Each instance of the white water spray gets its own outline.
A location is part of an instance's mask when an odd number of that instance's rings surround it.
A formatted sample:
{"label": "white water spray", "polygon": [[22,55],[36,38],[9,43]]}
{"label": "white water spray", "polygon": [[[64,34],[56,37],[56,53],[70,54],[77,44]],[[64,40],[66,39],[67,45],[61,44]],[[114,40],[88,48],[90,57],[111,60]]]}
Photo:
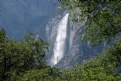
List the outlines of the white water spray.
{"label": "white water spray", "polygon": [[51,60],[51,64],[54,65],[56,64],[63,58],[65,46],[66,44],[67,31],[67,27],[69,14],[67,13],[60,22],[58,26],[57,33],[56,42],[55,40],[54,46],[54,50],[53,48],[54,54]]}

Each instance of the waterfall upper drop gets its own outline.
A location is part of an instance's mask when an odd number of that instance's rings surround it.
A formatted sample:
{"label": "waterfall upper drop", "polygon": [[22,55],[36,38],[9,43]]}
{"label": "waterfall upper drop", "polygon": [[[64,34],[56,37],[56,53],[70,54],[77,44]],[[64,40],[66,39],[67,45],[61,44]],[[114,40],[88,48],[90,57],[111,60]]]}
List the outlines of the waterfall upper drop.
{"label": "waterfall upper drop", "polygon": [[68,20],[69,14],[67,13],[62,19],[59,23],[57,30],[57,34],[56,39],[54,43],[53,53],[54,53],[51,59],[51,64],[52,66],[56,64],[63,58],[65,51],[64,51],[66,43],[67,34],[67,30]]}

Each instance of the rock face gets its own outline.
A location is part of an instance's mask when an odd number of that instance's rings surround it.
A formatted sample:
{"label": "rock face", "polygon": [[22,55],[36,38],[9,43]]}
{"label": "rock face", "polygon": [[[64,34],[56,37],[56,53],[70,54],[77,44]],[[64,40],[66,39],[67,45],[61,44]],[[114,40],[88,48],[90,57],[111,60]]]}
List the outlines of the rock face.
{"label": "rock face", "polygon": [[57,65],[60,69],[71,67],[75,66],[76,64],[80,64],[81,63],[85,60],[93,58],[96,54],[101,53],[103,48],[103,45],[99,45],[93,48],[91,48],[89,44],[86,42],[81,42],[80,40],[84,32],[84,26],[83,26],[78,30],[74,32],[76,33],[73,39],[74,40],[71,46],[68,50],[64,57],[63,58]]}
{"label": "rock face", "polygon": [[[93,48],[90,47],[88,42],[81,42],[80,40],[82,36],[85,31],[85,24],[84,22],[80,24],[76,23],[68,22],[67,38],[66,41],[66,53],[65,53],[63,58],[58,62],[56,66],[57,66],[61,69],[65,68],[72,67],[76,64],[82,63],[83,61],[84,60],[89,59],[96,55],[98,53],[102,52],[103,45],[100,45]],[[52,57],[53,53],[54,42],[56,38],[57,30],[57,26],[59,25],[57,25],[63,16],[64,15],[60,15],[56,17],[51,19],[48,25],[47,24],[46,30],[48,41],[50,45],[49,52],[47,54],[48,63],[49,63],[49,59]]]}
{"label": "rock face", "polygon": [[47,52],[46,57],[47,61],[49,64],[50,66],[50,60],[52,57],[53,53],[54,43],[56,39],[57,31],[57,27],[62,17],[60,14],[59,16],[57,16],[51,19],[50,20],[46,27],[46,37],[49,44],[49,52]]}
{"label": "rock face", "polygon": [[56,7],[56,2],[53,1],[55,0],[0,0],[0,27],[4,28],[7,32],[10,38],[11,37],[17,38],[19,39],[23,38],[23,37],[27,32],[31,32],[31,31],[36,33],[41,34],[39,35],[43,38],[45,38],[45,27],[48,22],[49,19],[53,12],[55,11]]}
{"label": "rock face", "polygon": [[[65,14],[65,13],[50,19],[52,13],[55,12],[57,3],[53,1],[56,1],[54,0],[0,0],[0,28],[4,28],[6,30],[9,37],[13,37],[21,40],[26,33],[31,31],[36,33],[40,35],[43,39],[47,39],[45,37],[45,32],[50,46],[49,51],[46,56],[47,61],[49,62],[52,57],[53,54],[54,42],[56,40],[57,30],[57,26],[58,24]],[[66,43],[66,47],[64,57],[58,62],[57,66],[60,68],[66,68],[70,66],[73,66],[78,63],[82,63],[83,60],[88,59],[92,57],[97,53],[102,51],[102,46],[98,46],[92,49],[93,48],[90,48],[89,44],[85,42],[80,42],[80,39],[84,32],[84,24],[79,25],[76,23],[68,22]],[[50,20],[48,25],[46,27],[46,25],[48,22],[48,20]],[[46,28],[46,32],[45,30]]]}

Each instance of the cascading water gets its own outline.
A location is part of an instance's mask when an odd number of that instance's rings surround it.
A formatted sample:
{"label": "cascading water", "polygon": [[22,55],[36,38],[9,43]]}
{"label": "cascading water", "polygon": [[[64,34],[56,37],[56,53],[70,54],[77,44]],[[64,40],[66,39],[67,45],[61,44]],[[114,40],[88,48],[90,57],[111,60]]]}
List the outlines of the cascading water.
{"label": "cascading water", "polygon": [[63,58],[65,46],[66,45],[65,42],[66,44],[67,31],[67,27],[69,14],[67,13],[60,22],[58,26],[57,33],[57,35],[56,40],[54,44],[53,53],[54,53],[51,59],[51,64],[54,65],[56,64]]}
{"label": "cascading water", "polygon": [[63,18],[62,15],[58,15],[52,18],[49,22],[46,27],[46,34],[47,40],[49,44],[49,50],[46,55],[46,58],[49,65],[53,67],[56,63],[57,64],[56,66],[60,69],[64,69],[66,68],[75,66],[75,64],[79,64],[83,62],[83,60],[89,59],[91,58],[98,53],[101,53],[101,51],[103,47],[104,46],[98,46],[94,48],[90,48],[89,44],[85,42],[81,42],[80,39],[83,35],[85,31],[86,22],[84,21],[79,23],[68,21],[68,15],[70,14],[66,14]]}

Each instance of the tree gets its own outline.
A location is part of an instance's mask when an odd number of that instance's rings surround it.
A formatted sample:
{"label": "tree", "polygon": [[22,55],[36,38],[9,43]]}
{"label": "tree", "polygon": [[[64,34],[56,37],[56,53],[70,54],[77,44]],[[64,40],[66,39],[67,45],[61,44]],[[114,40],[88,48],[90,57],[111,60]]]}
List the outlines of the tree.
{"label": "tree", "polygon": [[[121,66],[121,44],[120,40],[121,28],[121,23],[120,25],[121,19],[121,1],[119,0],[115,1],[105,0],[98,1],[94,0],[61,0],[60,2],[62,9],[67,10],[69,11],[72,18],[72,21],[80,23],[83,21],[87,22],[86,23],[86,29],[82,39],[86,41],[90,41],[92,46],[94,46],[101,43],[106,41],[108,43],[114,43],[111,48],[110,48],[102,54],[97,57],[92,59],[93,60],[89,60],[85,63],[80,64],[79,66],[71,70],[67,71],[66,71],[63,73],[68,75],[63,79],[67,80],[71,81],[73,79],[74,80],[81,81],[79,80],[86,81],[120,81],[121,79],[121,74],[113,70],[116,68],[120,66]],[[68,78],[69,77],[71,78]]]}
{"label": "tree", "polygon": [[35,68],[43,68],[48,67],[47,65],[44,56],[45,58],[45,52],[48,46],[43,40],[39,38],[36,41],[35,38],[35,34],[32,33],[27,35],[25,40],[17,41],[13,39],[9,39],[7,38],[4,30],[0,30],[0,81],[16,81],[16,76],[20,75],[20,74],[25,72],[30,69]]}
{"label": "tree", "polygon": [[[50,68],[49,66],[48,68],[41,68],[41,69],[30,69],[30,70],[28,70],[27,72],[21,75],[18,77],[17,81],[59,81],[60,80],[60,78],[58,79],[58,77],[60,77],[61,76],[61,72],[58,69],[55,68]],[[58,80],[57,79],[58,79]]]}
{"label": "tree", "polygon": [[108,49],[104,52],[106,53],[100,54],[99,54],[95,57],[91,59],[83,61],[83,63],[82,64],[78,64],[76,67],[68,69],[62,71],[60,78],[59,76],[59,81],[120,81],[121,79],[121,73],[117,71],[115,71],[115,68],[121,66],[121,53],[120,55],[121,51],[121,43],[116,43],[118,44],[115,44],[113,49],[109,50],[111,49]]}
{"label": "tree", "polygon": [[85,60],[82,64],[79,64],[75,67],[67,70],[63,70],[62,73],[62,75],[60,79],[62,79],[62,81],[120,81],[121,79],[121,73],[118,72],[113,69],[119,66],[121,66],[121,58],[120,60],[121,54],[120,56],[121,50],[121,43],[117,45],[115,45],[115,49],[110,50],[106,49],[108,50],[103,54],[100,54],[95,57],[94,58],[89,60]]}
{"label": "tree", "polygon": [[120,36],[121,30],[121,23],[120,25],[121,19],[121,2],[120,0],[114,1],[105,0],[101,1],[91,0],[61,0],[60,2],[62,7],[64,10],[68,10],[72,16],[72,19],[73,21],[81,23],[81,21],[87,20],[86,21],[86,30],[83,37],[84,40],[89,41],[91,42],[92,46],[94,46],[103,42],[104,41],[108,41],[108,43],[109,43],[113,42],[111,40],[115,38],[115,39]]}

